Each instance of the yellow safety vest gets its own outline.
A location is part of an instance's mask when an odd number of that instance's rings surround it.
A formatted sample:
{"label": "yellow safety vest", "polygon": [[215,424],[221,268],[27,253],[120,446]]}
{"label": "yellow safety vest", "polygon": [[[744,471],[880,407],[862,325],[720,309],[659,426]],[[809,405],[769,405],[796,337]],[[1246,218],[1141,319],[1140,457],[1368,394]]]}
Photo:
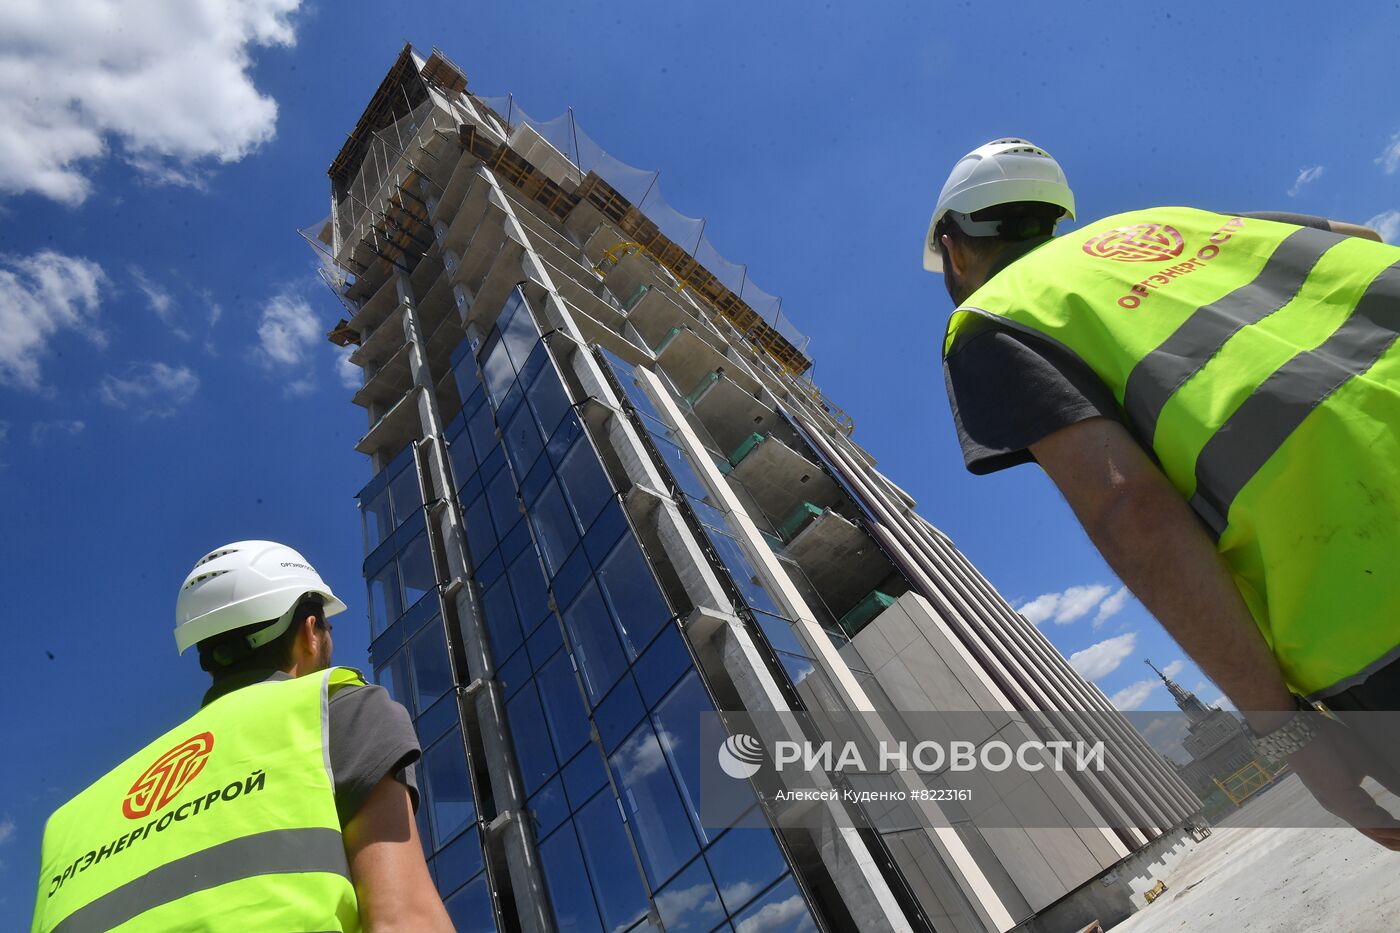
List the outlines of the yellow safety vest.
{"label": "yellow safety vest", "polygon": [[1050,241],[1000,271],[953,314],[944,340],[945,359],[987,319],[1052,340],[1080,359],[1113,391],[1131,429],[1218,540],[1217,546],[1293,690],[1323,697],[1354,685],[1400,655],[1400,348],[1400,248],[1293,225],[1170,206],[1113,216]]}
{"label": "yellow safety vest", "polygon": [[87,933],[91,931],[206,931],[210,933],[245,933],[250,930],[359,931],[359,915],[336,811],[327,740],[327,703],[335,689],[365,683],[359,673],[349,668],[334,668],[318,674],[251,685],[219,698],[115,768],[56,811],[45,827],[33,933]]}

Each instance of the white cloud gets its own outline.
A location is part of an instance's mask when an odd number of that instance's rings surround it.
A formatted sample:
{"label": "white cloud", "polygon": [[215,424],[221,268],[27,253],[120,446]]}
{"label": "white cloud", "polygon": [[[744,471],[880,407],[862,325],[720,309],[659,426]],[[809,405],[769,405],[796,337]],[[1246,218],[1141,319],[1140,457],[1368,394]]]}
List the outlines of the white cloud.
{"label": "white cloud", "polygon": [[1375,230],[1385,242],[1394,244],[1400,241],[1400,211],[1394,210],[1388,210],[1372,217],[1366,222],[1366,226],[1370,227]]}
{"label": "white cloud", "polygon": [[767,904],[754,914],[736,924],[736,933],[765,933],[786,928],[790,921],[802,915],[806,908],[801,897],[797,894],[780,901]]}
{"label": "white cloud", "polygon": [[283,292],[274,296],[264,307],[257,329],[264,364],[271,367],[277,364],[294,366],[305,361],[312,348],[316,346],[322,335],[315,313],[305,299],[290,292]]}
{"label": "white cloud", "polygon": [[1171,662],[1161,670],[1168,678],[1175,678],[1185,667],[1185,661],[1178,659]]}
{"label": "white cloud", "polygon": [[342,385],[349,390],[358,391],[361,387],[363,382],[362,371],[360,367],[350,362],[351,352],[349,350],[342,352],[337,352],[336,372]]}
{"label": "white cloud", "polygon": [[7,843],[13,836],[16,830],[16,825],[11,817],[8,814],[0,819],[0,845]]}
{"label": "white cloud", "polygon": [[707,878],[700,883],[687,888],[679,889],[673,888],[657,896],[657,907],[663,917],[678,917],[685,916],[685,926],[703,929],[713,925],[717,921],[723,919],[723,912],[714,888]]}
{"label": "white cloud", "polygon": [[1315,181],[1322,176],[1325,170],[1320,164],[1301,169],[1294,183],[1287,193],[1289,197],[1296,197],[1305,186]]}
{"label": "white cloud", "polygon": [[1042,594],[1016,610],[1034,624],[1038,625],[1049,618],[1057,624],[1068,624],[1084,616],[1109,595],[1110,587],[1100,584],[1072,586],[1062,592]]}
{"label": "white cloud", "polygon": [[1210,706],[1217,707],[1224,710],[1236,710],[1235,706],[1227,697],[1222,694],[1206,705]]}
{"label": "white cloud", "polygon": [[49,340],[60,331],[75,330],[101,345],[105,339],[98,327],[98,316],[107,277],[100,265],[87,259],[46,250],[22,257],[0,257],[0,383],[32,390],[41,388],[41,358],[46,352]]}
{"label": "white cloud", "polygon": [[1146,679],[1138,681],[1115,693],[1109,698],[1111,703],[1118,709],[1125,712],[1138,709],[1161,683],[1158,679]]}
{"label": "white cloud", "polygon": [[1123,609],[1130,595],[1126,587],[1120,587],[1119,589],[1100,603],[1092,624],[1093,628],[1097,629]]}
{"label": "white cloud", "polygon": [[199,378],[186,366],[173,367],[163,362],[132,364],[121,377],[110,375],[104,376],[99,385],[99,393],[106,403],[117,408],[134,412],[141,419],[152,417],[163,418],[173,415],[190,400],[199,388]]}
{"label": "white cloud", "polygon": [[138,266],[131,265],[128,271],[136,285],[146,297],[148,306],[162,322],[171,328],[172,332],[184,339],[188,339],[189,334],[176,325],[175,304],[174,299],[170,291],[153,280]]}
{"label": "white cloud", "polygon": [[1374,161],[1381,166],[1386,174],[1394,174],[1400,167],[1400,132],[1396,132],[1391,137],[1381,155]]}
{"label": "white cloud", "polygon": [[1205,679],[1197,682],[1192,692],[1198,694],[1204,693],[1209,687]]}
{"label": "white cloud", "polygon": [[85,430],[85,422],[81,420],[54,420],[37,422],[32,425],[30,437],[33,445],[42,445],[49,437],[60,435],[75,436]]}
{"label": "white cloud", "polygon": [[87,171],[113,148],[151,181],[162,184],[198,184],[208,166],[240,160],[274,137],[278,105],[254,86],[249,73],[254,47],[293,46],[296,37],[289,19],[301,0],[124,0],[48,0],[41,2],[0,3],[0,144],[0,193],[32,192],[68,204],[80,204],[92,190]]}
{"label": "white cloud", "polygon": [[1137,636],[1135,632],[1129,632],[1097,643],[1070,656],[1069,663],[1080,675],[1089,680],[1095,680],[1107,675],[1117,668],[1135,649]]}
{"label": "white cloud", "polygon": [[621,748],[617,754],[617,768],[628,783],[636,782],[660,770],[665,767],[665,760],[661,746],[648,731],[644,730]]}

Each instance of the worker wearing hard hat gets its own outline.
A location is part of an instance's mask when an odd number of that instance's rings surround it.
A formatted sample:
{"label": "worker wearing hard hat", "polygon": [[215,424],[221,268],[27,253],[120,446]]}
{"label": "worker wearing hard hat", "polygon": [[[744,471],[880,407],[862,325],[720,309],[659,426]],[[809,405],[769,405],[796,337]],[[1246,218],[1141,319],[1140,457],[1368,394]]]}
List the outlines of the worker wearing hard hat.
{"label": "worker wearing hard hat", "polygon": [[217,549],[199,560],[178,592],[175,637],[180,653],[194,645],[214,681],[198,712],[139,751],[57,810],[47,823],[42,848],[42,870],[32,929],[38,933],[125,928],[148,930],[352,930],[384,928],[449,931],[453,928],[429,875],[416,830],[413,767],[420,749],[406,710],[351,669],[330,667],[332,640],[328,618],[346,608],[298,551],[269,541],[242,541]]}
{"label": "worker wearing hard hat", "polygon": [[1025,139],[1002,139],[976,149],[957,163],[940,195],[924,246],[924,268],[942,273],[955,308],[942,348],[950,401],[969,470],[982,474],[1034,459],[1046,470],[1113,569],[1249,720],[1266,755],[1288,759],[1322,804],[1391,849],[1400,849],[1400,827],[1358,785],[1368,773],[1400,792],[1398,733],[1374,734],[1301,711],[1320,700],[1333,710],[1400,710],[1400,483],[1400,343],[1400,251],[1365,228],[1297,215],[1237,215],[1166,206],[1107,217],[1055,238],[1058,221],[1074,217],[1075,199],[1057,162]]}

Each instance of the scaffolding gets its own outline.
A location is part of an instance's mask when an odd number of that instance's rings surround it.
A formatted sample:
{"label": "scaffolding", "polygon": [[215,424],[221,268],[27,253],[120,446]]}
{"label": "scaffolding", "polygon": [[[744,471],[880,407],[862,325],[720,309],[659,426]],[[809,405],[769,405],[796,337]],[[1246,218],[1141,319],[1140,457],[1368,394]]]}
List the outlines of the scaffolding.
{"label": "scaffolding", "polygon": [[[768,362],[789,390],[818,405],[847,437],[854,427],[851,417],[823,394],[810,377],[809,339],[783,314],[782,299],[756,286],[744,265],[728,261],[711,243],[704,220],[676,212],[660,195],[659,172],[638,169],[606,153],[578,125],[571,110],[547,122],[533,119],[511,98],[470,95],[462,72],[435,49],[425,63],[406,48],[330,169],[333,197],[326,237],[306,237],[326,261],[322,277],[344,302],[354,282],[379,261],[408,274],[433,244],[427,189],[436,187],[429,141],[454,134],[461,149],[474,155],[504,183],[562,223],[581,204],[595,209],[619,231],[623,240],[608,251],[596,272],[635,252],[658,265],[701,305],[730,323],[751,352]],[[540,169],[512,143],[520,141],[522,126],[549,145],[568,163],[567,177]]]}

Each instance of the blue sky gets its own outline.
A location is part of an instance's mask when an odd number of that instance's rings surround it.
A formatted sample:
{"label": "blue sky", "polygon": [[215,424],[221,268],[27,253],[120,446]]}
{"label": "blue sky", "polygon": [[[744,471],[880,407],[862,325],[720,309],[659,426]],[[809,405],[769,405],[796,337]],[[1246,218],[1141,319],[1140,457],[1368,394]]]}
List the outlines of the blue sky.
{"label": "blue sky", "polygon": [[[921,239],[941,180],[961,153],[997,135],[1026,135],[1058,156],[1077,192],[1081,219],[1167,202],[1231,210],[1296,210],[1377,224],[1393,241],[1400,232],[1400,117],[1389,101],[1400,69],[1393,53],[1400,16],[1393,8],[1238,3],[1197,9],[1026,4],[771,4],[427,5],[396,21],[384,5],[257,0],[234,10],[180,0],[125,2],[122,29],[105,2],[66,0],[0,15],[0,249],[0,558],[10,665],[1,693],[3,733],[25,762],[0,775],[0,917],[27,915],[44,816],[94,777],[193,710],[206,680],[193,658],[173,655],[174,592],[192,562],[215,545],[249,536],[284,540],[304,550],[351,607],[336,629],[338,661],[362,665],[366,640],[361,535],[352,497],[370,473],[352,445],[367,425],[346,387],[340,354],[321,338],[341,309],[314,277],[312,255],[295,233],[328,211],[326,168],[404,40],[446,51],[481,95],[512,93],[531,116],[547,120],[573,105],[579,125],[620,160],[660,171],[669,203],[707,220],[706,233],[728,258],[744,263],[811,340],[818,383],[857,419],[856,436],[1016,606],[1026,606],[1054,642],[1124,706],[1169,704],[1140,659],[1166,666],[1183,657],[1098,558],[1047,481],[1031,466],[980,479],[964,473],[948,413],[936,351],[949,305],[940,281],[919,269]],[[1177,679],[1194,688],[1201,675],[1186,661]]]}

